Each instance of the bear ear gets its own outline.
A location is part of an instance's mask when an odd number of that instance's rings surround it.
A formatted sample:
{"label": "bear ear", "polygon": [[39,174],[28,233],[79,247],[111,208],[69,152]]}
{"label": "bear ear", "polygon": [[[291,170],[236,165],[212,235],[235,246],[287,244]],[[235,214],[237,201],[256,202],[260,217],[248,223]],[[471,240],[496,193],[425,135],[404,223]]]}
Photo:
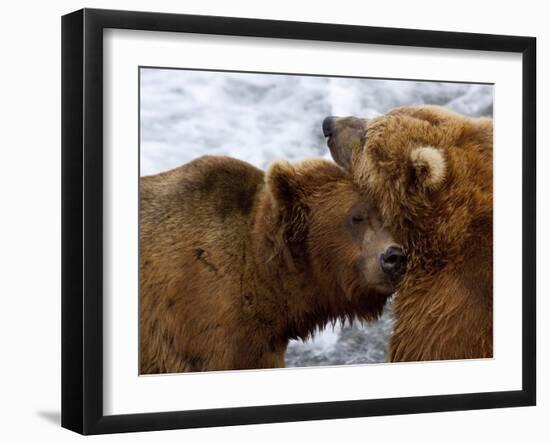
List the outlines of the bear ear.
{"label": "bear ear", "polygon": [[297,184],[297,174],[293,165],[285,161],[279,161],[270,165],[270,166],[267,172],[267,183],[270,191],[279,205],[283,206],[292,205],[297,198],[298,187]]}
{"label": "bear ear", "polygon": [[415,180],[415,181],[428,190],[437,190],[443,183],[446,177],[447,167],[445,158],[442,152],[436,148],[431,146],[424,146],[413,149],[410,155],[411,166]]}
{"label": "bear ear", "polygon": [[301,185],[300,175],[294,166],[285,161],[272,163],[267,172],[267,185],[274,199],[274,201],[281,225],[284,242],[288,244],[295,244],[304,240],[307,232],[307,220],[308,212],[307,207],[304,202],[304,191]]}

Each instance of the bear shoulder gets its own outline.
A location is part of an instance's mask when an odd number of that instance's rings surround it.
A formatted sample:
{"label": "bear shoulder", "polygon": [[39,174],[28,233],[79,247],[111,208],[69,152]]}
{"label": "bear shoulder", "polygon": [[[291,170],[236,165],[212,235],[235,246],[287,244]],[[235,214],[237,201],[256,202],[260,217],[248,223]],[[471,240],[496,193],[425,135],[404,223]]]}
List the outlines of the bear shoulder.
{"label": "bear shoulder", "polygon": [[195,206],[209,207],[223,218],[233,214],[246,215],[251,212],[257,194],[264,183],[264,172],[247,162],[223,156],[203,156],[174,169],[154,175],[142,177],[140,194],[142,201],[150,201],[151,207],[155,206],[155,202],[165,204],[167,200],[175,206],[181,204],[180,208]]}

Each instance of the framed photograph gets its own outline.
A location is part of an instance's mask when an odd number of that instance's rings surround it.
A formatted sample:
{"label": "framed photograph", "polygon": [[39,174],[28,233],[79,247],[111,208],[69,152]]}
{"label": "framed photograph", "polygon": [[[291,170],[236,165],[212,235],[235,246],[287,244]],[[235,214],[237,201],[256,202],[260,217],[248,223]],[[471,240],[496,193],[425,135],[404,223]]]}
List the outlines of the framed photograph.
{"label": "framed photograph", "polygon": [[62,18],[62,426],[83,434],[94,434],[536,405],[536,321],[535,38],[202,16],[84,9]]}

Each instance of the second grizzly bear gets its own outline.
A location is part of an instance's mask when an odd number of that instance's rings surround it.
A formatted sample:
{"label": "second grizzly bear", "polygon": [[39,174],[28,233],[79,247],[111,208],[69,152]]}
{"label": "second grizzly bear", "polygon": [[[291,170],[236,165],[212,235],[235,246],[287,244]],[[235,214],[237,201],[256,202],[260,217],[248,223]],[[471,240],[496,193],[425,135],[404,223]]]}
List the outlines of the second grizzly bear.
{"label": "second grizzly bear", "polygon": [[461,359],[493,357],[493,189],[492,171],[493,151],[493,127],[491,118],[470,118],[436,106],[398,107],[379,117],[370,120],[351,117],[325,119],[323,127],[333,158],[353,174],[355,183],[363,189],[366,201],[378,208],[385,224],[403,245],[408,257],[408,269],[395,298],[394,309],[395,314],[394,331],[390,343],[390,357],[393,361]]}
{"label": "second grizzly bear", "polygon": [[[338,165],[322,160],[310,160],[294,165],[284,162],[275,163],[266,174],[245,162],[225,157],[204,157],[167,172],[141,179],[141,295],[140,318],[141,373],[152,373],[284,367],[284,357],[289,339],[308,337],[331,321],[348,318],[373,319],[379,315],[403,268],[403,257],[390,236],[382,227],[375,213],[363,203],[349,176]],[[388,256],[389,267],[381,269],[380,255]]]}

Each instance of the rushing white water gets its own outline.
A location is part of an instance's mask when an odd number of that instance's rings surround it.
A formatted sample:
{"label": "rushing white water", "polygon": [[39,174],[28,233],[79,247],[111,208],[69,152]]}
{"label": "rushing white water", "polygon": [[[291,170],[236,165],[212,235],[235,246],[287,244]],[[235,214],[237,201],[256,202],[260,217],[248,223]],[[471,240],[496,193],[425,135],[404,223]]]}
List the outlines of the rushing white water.
{"label": "rushing white water", "polygon": [[[214,72],[162,69],[142,69],[140,73],[140,153],[141,175],[152,174],[178,166],[204,154],[226,155],[244,160],[264,169],[277,158],[295,161],[309,157],[329,157],[321,129],[321,122],[327,115],[353,115],[367,118],[379,115],[394,107],[404,105],[437,104],[468,115],[492,115],[493,87],[489,85],[411,81]],[[287,366],[327,365],[380,362],[385,360],[387,340],[391,330],[391,309],[387,309],[379,322],[363,325],[329,327],[307,342],[291,342],[287,354]]]}

